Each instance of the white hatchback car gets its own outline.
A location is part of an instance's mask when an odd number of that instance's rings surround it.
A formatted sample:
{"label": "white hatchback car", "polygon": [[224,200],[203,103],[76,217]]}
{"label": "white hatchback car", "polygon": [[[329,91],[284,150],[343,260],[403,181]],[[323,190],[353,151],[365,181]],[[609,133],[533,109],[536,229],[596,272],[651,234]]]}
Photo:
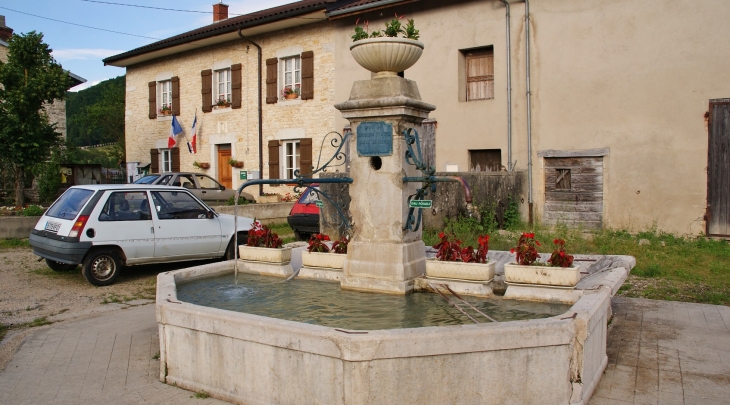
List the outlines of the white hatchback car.
{"label": "white hatchback car", "polygon": [[[69,271],[82,264],[84,277],[92,284],[100,286],[112,284],[118,276],[122,266],[131,265],[217,258],[232,259],[234,254],[234,216],[217,213],[183,187],[144,185],[84,185],[71,187],[57,199],[40,219],[31,234],[29,240],[35,254],[45,259],[49,267],[56,271]],[[238,245],[245,244],[253,219],[239,216],[238,223]]]}

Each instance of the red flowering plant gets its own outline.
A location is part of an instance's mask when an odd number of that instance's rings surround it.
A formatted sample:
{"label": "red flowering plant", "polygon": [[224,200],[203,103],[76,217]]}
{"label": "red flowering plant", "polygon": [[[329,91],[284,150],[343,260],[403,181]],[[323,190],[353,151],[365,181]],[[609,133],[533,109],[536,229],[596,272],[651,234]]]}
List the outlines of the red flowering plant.
{"label": "red flowering plant", "polygon": [[540,242],[535,239],[535,233],[523,233],[519,238],[517,246],[509,252],[516,254],[516,260],[518,265],[527,265],[525,266],[533,265],[540,256],[537,251],[537,246],[541,246]]}
{"label": "red flowering plant", "polygon": [[555,249],[552,254],[548,262],[551,266],[556,267],[571,267],[574,259],[572,255],[567,254],[564,249],[565,244],[565,240],[559,239],[554,239],[553,242]]}
{"label": "red flowering plant", "polygon": [[330,248],[325,244],[326,241],[330,241],[330,237],[325,234],[321,234],[317,233],[319,234],[314,234],[310,236],[309,243],[307,248],[309,253],[314,252],[325,253],[330,252]]}
{"label": "red flowering plant", "polygon": [[440,242],[433,246],[437,251],[436,259],[440,261],[459,261],[467,263],[487,263],[487,259],[489,235],[478,236],[478,247],[476,250],[471,246],[461,247],[462,242],[451,235],[441,232],[439,234]]}
{"label": "red flowering plant", "polygon": [[276,248],[281,248],[283,243],[282,239],[270,229],[258,221],[254,220],[251,228],[248,233],[247,246],[255,247]]}
{"label": "red flowering plant", "polygon": [[345,254],[347,253],[347,249],[349,242],[349,238],[346,236],[342,235],[340,239],[334,242],[332,248],[332,252],[338,254]]}

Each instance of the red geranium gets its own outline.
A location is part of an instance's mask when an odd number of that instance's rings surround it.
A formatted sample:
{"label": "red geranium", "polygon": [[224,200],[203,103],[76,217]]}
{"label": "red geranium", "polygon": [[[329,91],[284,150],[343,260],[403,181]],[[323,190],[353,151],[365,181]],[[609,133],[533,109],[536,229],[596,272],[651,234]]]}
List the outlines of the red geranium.
{"label": "red geranium", "polygon": [[520,238],[516,247],[510,250],[510,252],[516,255],[517,264],[522,265],[533,265],[540,256],[537,251],[536,247],[541,245],[539,241],[535,240],[535,233],[523,233]]}
{"label": "red geranium", "polygon": [[554,239],[553,242],[555,246],[555,249],[552,254],[550,259],[548,261],[549,264],[554,267],[571,267],[574,259],[572,255],[567,254],[564,249],[565,241],[561,239]]}

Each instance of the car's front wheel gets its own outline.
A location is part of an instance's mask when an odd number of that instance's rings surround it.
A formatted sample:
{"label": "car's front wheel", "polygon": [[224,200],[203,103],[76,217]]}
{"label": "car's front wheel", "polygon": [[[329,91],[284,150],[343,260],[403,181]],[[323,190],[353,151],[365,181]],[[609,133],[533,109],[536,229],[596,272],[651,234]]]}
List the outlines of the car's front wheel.
{"label": "car's front wheel", "polygon": [[114,283],[120,272],[121,268],[121,263],[118,255],[113,249],[100,249],[92,252],[85,258],[83,265],[83,274],[87,281],[96,286],[105,286]]}
{"label": "car's front wheel", "polygon": [[[234,238],[232,238],[228,244],[224,258],[226,260],[233,260],[235,255],[234,244]],[[238,232],[238,246],[242,246],[247,244],[247,232]]]}
{"label": "car's front wheel", "polygon": [[46,259],[46,264],[47,262],[48,267],[55,271],[60,272],[65,272],[73,270],[79,265],[75,264],[68,264],[48,259]]}

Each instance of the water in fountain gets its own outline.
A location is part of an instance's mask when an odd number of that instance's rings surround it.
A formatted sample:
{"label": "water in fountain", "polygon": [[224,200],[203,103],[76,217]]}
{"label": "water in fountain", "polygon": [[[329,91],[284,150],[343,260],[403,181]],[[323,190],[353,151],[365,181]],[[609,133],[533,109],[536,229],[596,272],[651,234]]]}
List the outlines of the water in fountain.
{"label": "water in fountain", "polygon": [[[184,302],[264,316],[338,328],[361,330],[373,330],[471,324],[471,320],[450,305],[439,294],[427,293],[414,293],[405,297],[383,294],[342,291],[338,283],[295,279],[286,283],[278,278],[240,273],[238,286],[232,286],[232,275],[201,279],[178,285],[178,299]],[[496,298],[485,299],[472,297],[464,297],[474,306],[499,321],[508,321],[551,317],[565,313],[571,305],[553,304],[507,300]],[[478,318],[477,314],[467,308],[472,315]],[[481,321],[489,322],[482,317]]]}

